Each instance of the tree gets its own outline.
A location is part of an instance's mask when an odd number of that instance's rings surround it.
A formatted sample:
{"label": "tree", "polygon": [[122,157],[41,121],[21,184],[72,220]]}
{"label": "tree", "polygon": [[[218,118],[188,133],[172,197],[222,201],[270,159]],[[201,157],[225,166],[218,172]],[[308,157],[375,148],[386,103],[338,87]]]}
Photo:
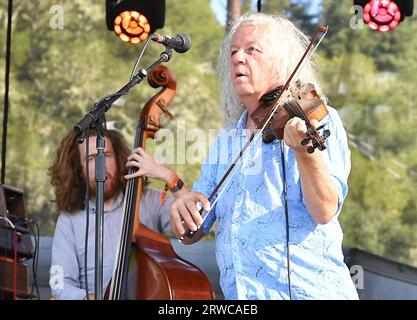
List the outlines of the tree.
{"label": "tree", "polygon": [[226,31],[227,31],[232,23],[241,16],[241,1],[239,0],[227,0],[227,14],[226,27]]}
{"label": "tree", "polygon": [[[14,7],[10,105],[6,183],[24,189],[26,196],[26,207],[30,216],[38,219],[43,234],[50,234],[54,229],[56,213],[52,202],[53,196],[47,173],[59,141],[71,128],[101,97],[116,91],[127,82],[140,47],[126,44],[106,29],[104,2],[62,1],[57,5],[62,9],[64,17],[63,29],[54,29],[54,16],[57,12],[51,9],[58,3],[49,1],[18,2]],[[193,43],[190,51],[182,55],[176,54],[167,65],[177,77],[177,94],[169,109],[176,118],[184,120],[188,128],[200,128],[207,131],[221,126],[222,117],[217,104],[217,85],[214,73],[218,44],[223,35],[223,29],[216,21],[207,1],[199,0],[197,6],[195,1],[172,1],[167,1],[165,28],[159,32],[170,34],[184,32],[189,33]],[[106,115],[108,121],[114,121],[131,143],[138,110],[156,91],[144,81],[124,98],[124,105],[114,105]],[[177,169],[189,185],[198,177],[198,169],[196,165],[180,164]],[[155,44],[148,46],[140,67],[148,65],[158,57],[163,48]],[[0,5],[0,23],[4,26],[7,10],[3,1]],[[0,41],[0,59],[4,60],[4,41]],[[166,126],[176,132],[176,122],[171,122]],[[0,79],[4,74],[4,66],[0,64]],[[1,32],[1,40],[5,40],[5,33]],[[3,84],[1,80],[0,90],[4,92]]]}
{"label": "tree", "polygon": [[298,1],[286,0],[282,1],[266,0],[262,0],[262,12],[282,15],[287,17],[294,21],[306,34],[311,35],[313,34],[317,26],[316,21],[316,15],[309,13],[309,8],[311,4],[309,1]]}
{"label": "tree", "polygon": [[414,41],[417,25],[414,17],[407,20],[389,33],[372,32],[366,25],[360,27],[350,24],[354,19],[351,1],[334,1],[328,0],[323,2],[323,15],[320,19],[331,27],[319,50],[327,98],[339,111],[349,134],[352,153],[352,168],[349,180],[350,190],[341,213],[340,219],[345,235],[345,245],[361,247],[366,250],[408,263],[417,264],[412,255],[416,248],[416,236],[412,231],[416,226],[416,202],[413,196],[416,186],[416,176],[411,174],[416,167],[415,136],[417,132],[414,123],[415,107],[412,88],[417,82],[417,65],[412,57],[417,53],[417,49]]}

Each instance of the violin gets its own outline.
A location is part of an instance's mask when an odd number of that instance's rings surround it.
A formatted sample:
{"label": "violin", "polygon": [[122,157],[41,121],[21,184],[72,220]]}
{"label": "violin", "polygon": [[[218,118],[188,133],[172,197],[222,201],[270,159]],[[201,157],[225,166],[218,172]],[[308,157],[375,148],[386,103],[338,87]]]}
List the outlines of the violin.
{"label": "violin", "polygon": [[[214,294],[210,282],[204,273],[196,266],[178,256],[173,249],[170,240],[163,235],[152,230],[140,223],[140,202],[143,185],[143,176],[128,180],[125,193],[124,215],[122,225],[122,229],[115,266],[110,286],[106,292],[107,299],[118,300],[129,299],[138,300],[156,299],[160,300],[181,299],[214,299]],[[140,113],[135,134],[133,149],[140,147],[145,148],[147,138],[154,138],[157,131],[161,128],[160,119],[163,114],[173,117],[167,110],[169,104],[175,96],[176,88],[176,82],[174,76],[167,67],[160,65],[148,72],[148,82],[153,88],[163,87],[160,91],[147,102]],[[129,174],[134,173],[138,168],[130,168]]]}
{"label": "violin", "polygon": [[[298,117],[305,121],[307,128],[306,138],[301,141],[301,145],[305,145],[312,141],[312,145],[307,148],[307,152],[312,153],[317,148],[321,151],[325,149],[325,140],[331,134],[328,129],[324,130],[322,135],[318,131],[324,127],[314,128],[311,124],[311,120],[321,121],[328,113],[327,107],[316,91],[312,83],[302,84],[298,79],[293,86],[285,91],[282,95],[281,107],[277,109],[269,121],[262,133],[263,142],[269,143],[276,139],[282,140],[284,136],[284,129],[288,120],[294,117]],[[259,130],[262,126],[262,124],[272,112],[276,98],[282,88],[282,86],[261,97],[259,107],[250,115]]]}

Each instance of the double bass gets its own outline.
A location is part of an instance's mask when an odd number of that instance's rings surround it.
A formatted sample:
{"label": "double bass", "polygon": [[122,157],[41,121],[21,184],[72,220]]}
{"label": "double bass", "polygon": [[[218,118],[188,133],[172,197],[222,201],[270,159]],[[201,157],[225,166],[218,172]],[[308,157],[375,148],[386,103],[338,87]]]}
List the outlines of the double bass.
{"label": "double bass", "polygon": [[[118,250],[112,279],[106,294],[107,298],[113,300],[131,299],[136,300],[156,299],[161,300],[182,299],[214,299],[214,294],[210,283],[206,275],[196,266],[178,256],[173,249],[170,241],[167,237],[152,230],[140,223],[140,200],[144,182],[142,177],[128,180],[125,192],[124,214]],[[157,131],[161,128],[160,119],[163,114],[172,117],[167,109],[176,92],[176,81],[174,76],[167,67],[160,65],[150,71],[148,75],[148,82],[153,88],[163,87],[160,91],[147,102],[139,114],[134,140],[133,149],[140,147],[145,148],[147,138],[153,139]],[[138,169],[130,168],[129,174],[133,173]]]}

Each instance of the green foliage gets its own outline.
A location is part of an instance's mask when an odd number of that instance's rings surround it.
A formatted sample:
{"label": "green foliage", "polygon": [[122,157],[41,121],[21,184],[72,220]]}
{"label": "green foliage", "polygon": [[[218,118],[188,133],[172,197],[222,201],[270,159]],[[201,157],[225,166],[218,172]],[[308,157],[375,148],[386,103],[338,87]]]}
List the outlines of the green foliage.
{"label": "green foliage", "polygon": [[[52,202],[53,196],[47,173],[60,140],[85,113],[102,97],[118,90],[128,81],[134,63],[141,47],[123,43],[114,33],[107,30],[105,22],[105,6],[103,1],[87,2],[80,0],[59,2],[43,0],[39,1],[21,1],[14,4],[12,43],[12,54],[6,183],[24,189],[26,196],[26,205],[29,215],[38,219],[43,234],[51,234],[54,229],[56,213]],[[183,32],[190,34],[193,43],[190,51],[181,55],[175,53],[172,60],[166,64],[177,78],[177,95],[169,107],[170,112],[178,119],[184,120],[189,128],[200,128],[204,131],[221,127],[222,117],[217,104],[218,90],[214,72],[218,46],[223,34],[223,29],[216,20],[207,1],[179,1],[167,0],[165,28],[157,32],[170,34]],[[116,121],[116,125],[125,135],[128,141],[132,143],[138,112],[145,102],[159,90],[153,89],[144,81],[125,97],[123,106],[115,104],[106,115],[108,121]],[[199,166],[182,164],[175,167],[187,183],[191,184],[199,175]],[[145,67],[158,58],[164,47],[150,43],[140,67]],[[0,81],[0,91],[4,92],[4,77],[5,31],[0,36]],[[57,12],[52,9],[55,4],[64,11],[64,28],[55,30],[49,26]],[[6,31],[7,15],[7,3],[1,2],[0,7],[0,23]],[[176,133],[176,121],[165,125]],[[163,186],[156,184],[159,189]]]}
{"label": "green foliage", "polygon": [[296,1],[292,0],[279,1],[271,0],[263,0],[262,3],[262,12],[266,13],[270,13],[283,15],[289,18],[293,21],[305,32],[309,34],[315,30],[315,25],[314,21],[316,17],[312,14],[308,12],[308,9],[311,4],[309,1],[301,0]]}
{"label": "green foliage", "polygon": [[329,25],[329,32],[319,49],[322,69],[322,77],[325,84],[327,97],[339,111],[350,138],[350,147],[352,151],[352,168],[349,180],[349,193],[341,213],[340,219],[345,235],[344,245],[359,247],[390,258],[417,265],[415,257],[417,236],[413,231],[417,225],[417,204],[414,195],[416,191],[416,135],[415,116],[416,108],[413,89],[417,83],[417,64],[414,58],[417,52],[415,37],[417,29],[416,17],[408,17],[397,28],[386,33],[372,31],[365,25],[361,28],[352,28],[351,23],[355,21],[351,7],[353,3],[347,0],[342,1],[324,0],[323,5],[323,14],[320,20]]}

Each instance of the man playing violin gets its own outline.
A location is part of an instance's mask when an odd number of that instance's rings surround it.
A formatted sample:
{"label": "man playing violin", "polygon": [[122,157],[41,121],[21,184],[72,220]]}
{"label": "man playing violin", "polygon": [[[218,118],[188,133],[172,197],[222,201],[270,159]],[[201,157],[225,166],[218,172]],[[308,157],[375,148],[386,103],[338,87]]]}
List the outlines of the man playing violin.
{"label": "man playing violin", "polygon": [[[86,299],[85,268],[84,264],[86,217],[85,202],[86,178],[85,173],[86,141],[78,145],[76,134],[72,131],[63,138],[57,152],[56,157],[49,171],[55,191],[57,209],[61,212],[58,218],[52,246],[51,279],[52,296],[57,299]],[[141,147],[130,152],[126,142],[122,135],[117,130],[107,130],[105,137],[106,175],[104,202],[104,236],[103,283],[106,287],[111,279],[117,249],[123,215],[124,192],[126,184],[126,179],[142,176],[160,179],[170,184],[174,181],[178,182],[175,172],[164,166],[157,164]],[[172,198],[168,196],[163,206],[161,202],[161,192],[145,188],[142,193],[140,205],[140,217],[143,224],[157,232],[169,232],[168,211]],[[89,184],[90,190],[89,213],[90,220],[87,253],[88,258],[87,262],[88,290],[94,293],[95,237],[95,178],[94,174],[96,150],[96,137],[93,131],[89,144]],[[133,174],[128,175],[127,170],[132,167],[140,169]],[[89,297],[94,298],[93,294],[89,293]]]}
{"label": "man playing violin", "polygon": [[[221,48],[218,67],[222,85],[222,101],[226,117],[226,129],[219,134],[202,166],[199,180],[194,183],[192,192],[185,192],[172,203],[170,209],[170,222],[173,232],[179,237],[185,237],[189,229],[195,233],[192,241],[197,241],[210,230],[216,220],[216,256],[220,272],[220,282],[225,299],[357,299],[358,297],[347,266],[343,263],[342,242],[343,234],[337,218],[348,190],[347,182],[350,169],[350,157],[345,130],[335,109],[328,107],[328,115],[320,121],[311,121],[314,127],[324,125],[331,133],[325,143],[326,150],[307,153],[307,146],[300,143],[306,136],[307,128],[305,121],[297,117],[291,118],[285,125],[283,139],[265,143],[260,139],[253,143],[209,204],[208,198],[240,150],[234,146],[242,146],[253,132],[258,129],[251,116],[258,107],[261,101],[276,93],[276,89],[285,83],[306,49],[308,38],[286,18],[258,13],[244,15],[235,22],[226,36]],[[321,93],[318,77],[311,61],[307,61],[297,77],[302,83],[312,83],[317,92]],[[206,214],[200,215],[198,203],[202,204]]]}

